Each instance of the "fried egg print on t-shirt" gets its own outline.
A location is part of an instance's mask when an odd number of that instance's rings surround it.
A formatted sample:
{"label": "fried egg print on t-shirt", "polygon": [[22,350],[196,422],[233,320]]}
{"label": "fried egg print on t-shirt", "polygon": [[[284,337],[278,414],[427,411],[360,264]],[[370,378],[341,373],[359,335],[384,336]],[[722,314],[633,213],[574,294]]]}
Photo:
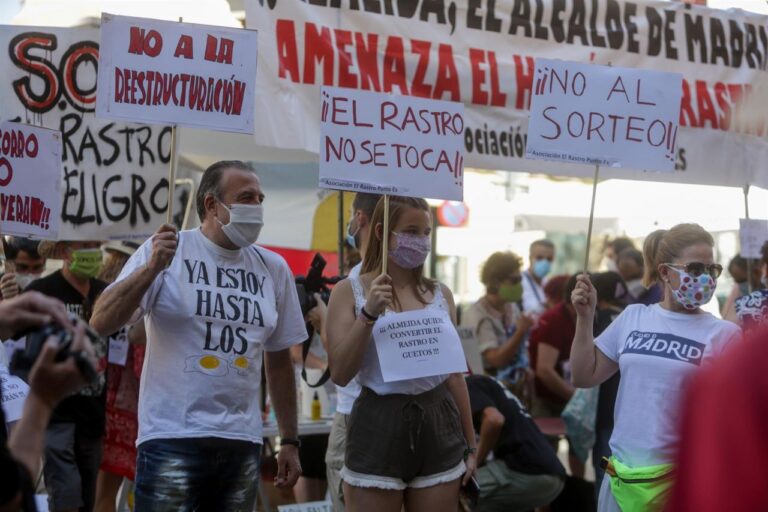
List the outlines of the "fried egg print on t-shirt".
{"label": "fried egg print on t-shirt", "polygon": [[227,363],[223,358],[213,355],[209,354],[205,355],[188,356],[185,361],[185,372],[199,372],[207,375],[220,377],[228,375],[229,369]]}
{"label": "fried egg print on t-shirt", "polygon": [[254,364],[252,358],[248,358],[242,355],[240,356],[231,356],[229,360],[229,367],[236,371],[241,376],[246,376],[254,372]]}

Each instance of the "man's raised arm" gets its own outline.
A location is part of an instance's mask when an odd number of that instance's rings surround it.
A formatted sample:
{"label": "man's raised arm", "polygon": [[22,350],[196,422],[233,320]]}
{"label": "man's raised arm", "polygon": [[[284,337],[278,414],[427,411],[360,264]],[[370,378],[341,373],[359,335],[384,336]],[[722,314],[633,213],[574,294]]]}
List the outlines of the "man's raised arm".
{"label": "man's raised arm", "polygon": [[169,265],[176,251],[177,245],[177,232],[175,226],[164,224],[155,233],[152,238],[152,251],[150,259],[126,278],[122,280],[104,292],[96,303],[91,317],[90,324],[98,333],[105,336],[115,332],[128,323],[136,310],[140,305],[143,297],[158,275]]}

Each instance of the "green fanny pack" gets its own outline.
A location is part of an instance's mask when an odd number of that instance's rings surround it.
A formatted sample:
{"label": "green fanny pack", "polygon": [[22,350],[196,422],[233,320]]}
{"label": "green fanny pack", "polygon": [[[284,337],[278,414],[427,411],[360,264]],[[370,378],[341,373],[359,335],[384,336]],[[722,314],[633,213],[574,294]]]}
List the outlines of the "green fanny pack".
{"label": "green fanny pack", "polygon": [[612,493],[622,512],[662,512],[670,493],[673,481],[674,469],[672,464],[664,464],[632,468],[623,464],[612,455],[609,459],[603,459],[602,465],[606,472],[611,477],[610,484]]}

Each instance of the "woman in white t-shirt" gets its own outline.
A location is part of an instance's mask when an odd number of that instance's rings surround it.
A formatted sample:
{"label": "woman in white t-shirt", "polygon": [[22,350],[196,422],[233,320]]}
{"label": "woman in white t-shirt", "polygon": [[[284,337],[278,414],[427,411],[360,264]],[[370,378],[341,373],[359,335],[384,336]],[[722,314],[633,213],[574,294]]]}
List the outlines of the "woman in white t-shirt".
{"label": "woman in white t-shirt", "polygon": [[[423,277],[423,266],[431,247],[431,219],[429,207],[423,199],[390,197],[388,273],[382,274],[382,245],[385,202],[380,200],[374,212],[361,275],[349,278],[336,285],[330,297],[326,327],[331,375],[336,384],[344,386],[356,375],[363,388],[352,409],[348,426],[345,462],[342,471],[344,501],[348,511],[382,512],[417,511],[422,512],[456,510],[460,484],[468,482],[475,469],[475,439],[466,384],[461,374],[440,375],[385,382],[373,333],[381,332],[384,326],[403,325],[412,333],[380,348],[394,352],[399,361],[399,348],[407,347],[402,356],[429,359],[435,346],[445,347],[446,333],[458,348],[460,364],[464,362],[455,326],[455,305],[448,287]],[[434,329],[435,322],[443,325]]]}
{"label": "woman in white t-shirt", "polygon": [[720,354],[731,341],[740,337],[740,330],[733,324],[716,318],[699,308],[712,298],[723,267],[713,261],[713,237],[697,224],[680,224],[669,230],[660,230],[649,235],[644,244],[645,286],[658,282],[665,288],[662,303],[647,306],[638,304],[628,306],[597,339],[593,339],[593,325],[597,292],[583,274],[572,295],[572,301],[577,313],[577,328],[571,352],[572,379],[575,386],[587,388],[601,384],[620,369],[621,380],[615,407],[615,424],[610,443],[612,453],[600,491],[599,511],[661,510],[668,495],[673,469],[671,465],[679,434],[677,428],[680,401],[687,381],[698,368]]}

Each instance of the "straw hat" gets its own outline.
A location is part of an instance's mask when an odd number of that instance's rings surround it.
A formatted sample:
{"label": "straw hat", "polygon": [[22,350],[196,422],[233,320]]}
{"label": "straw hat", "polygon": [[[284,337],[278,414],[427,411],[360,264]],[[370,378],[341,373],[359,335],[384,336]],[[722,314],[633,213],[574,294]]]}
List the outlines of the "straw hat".
{"label": "straw hat", "polygon": [[127,256],[130,256],[142,245],[138,242],[126,240],[122,240],[120,241],[110,241],[102,245],[102,250],[109,251],[107,250],[118,252]]}

